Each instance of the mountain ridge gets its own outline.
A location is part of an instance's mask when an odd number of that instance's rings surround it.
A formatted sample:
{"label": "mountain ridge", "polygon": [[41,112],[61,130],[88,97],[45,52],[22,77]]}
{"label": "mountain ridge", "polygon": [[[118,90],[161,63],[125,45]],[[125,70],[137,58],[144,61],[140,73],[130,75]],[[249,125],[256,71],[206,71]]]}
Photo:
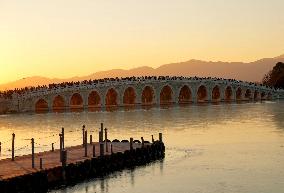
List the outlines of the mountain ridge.
{"label": "mountain ridge", "polygon": [[273,58],[264,58],[251,62],[246,63],[244,62],[233,62],[211,61],[206,61],[194,59],[182,62],[170,63],[162,65],[156,68],[154,68],[147,66],[142,66],[130,69],[114,69],[102,71],[95,72],[85,76],[76,76],[69,78],[50,78],[42,76],[33,76],[10,82],[4,84],[0,84],[0,90],[4,90],[34,86],[43,85],[47,85],[52,83],[56,83],[74,81],[80,81],[84,80],[117,77],[144,76],[188,76],[211,77],[229,78],[242,80],[254,82],[260,82],[262,79],[265,73],[272,69],[274,65],[278,62],[284,62],[284,54]]}

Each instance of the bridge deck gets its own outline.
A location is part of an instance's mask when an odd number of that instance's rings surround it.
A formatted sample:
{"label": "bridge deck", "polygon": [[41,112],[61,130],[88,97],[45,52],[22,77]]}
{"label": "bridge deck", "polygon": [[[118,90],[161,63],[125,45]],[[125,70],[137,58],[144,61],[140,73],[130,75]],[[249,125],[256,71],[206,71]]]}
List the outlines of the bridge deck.
{"label": "bridge deck", "polygon": [[[35,168],[32,168],[32,155],[26,155],[18,157],[15,157],[15,161],[11,161],[11,158],[2,160],[0,160],[0,180],[6,179],[23,175],[35,172],[40,171],[40,166],[39,162],[40,158],[43,158],[43,169],[48,169],[56,167],[61,166],[59,149],[54,151],[55,152],[50,151],[38,153],[35,154]],[[71,163],[75,163],[81,161],[92,158],[93,152],[92,145],[88,144],[88,157],[84,157],[85,150],[82,145],[64,148],[67,150],[67,164]],[[113,147],[113,153],[119,152],[123,152],[130,149],[130,143],[125,143],[118,142],[116,143],[112,143]],[[99,148],[99,143],[92,143],[96,145],[96,156],[98,156],[100,151]],[[134,143],[133,148],[141,147],[141,144]],[[110,146],[109,148],[109,152],[104,154],[106,155],[110,154]]]}

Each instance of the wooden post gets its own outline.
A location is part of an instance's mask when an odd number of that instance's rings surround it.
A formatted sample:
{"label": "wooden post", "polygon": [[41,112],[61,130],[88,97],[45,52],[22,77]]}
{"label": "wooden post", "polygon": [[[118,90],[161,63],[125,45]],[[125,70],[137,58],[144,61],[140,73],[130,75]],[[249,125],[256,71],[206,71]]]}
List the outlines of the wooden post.
{"label": "wooden post", "polygon": [[84,136],[85,134],[85,157],[87,157],[87,146],[88,148],[87,139],[87,135],[88,137],[87,132],[86,130]]}
{"label": "wooden post", "polygon": [[12,137],[12,161],[16,160],[14,159],[15,157],[14,151],[15,149],[14,150],[15,140],[15,135],[13,132]]}
{"label": "wooden post", "polygon": [[62,154],[61,152],[62,156],[62,161],[61,159],[62,167],[62,176],[64,183],[66,180],[66,172],[67,158],[67,150],[62,150]]}
{"label": "wooden post", "polygon": [[31,139],[32,151],[32,168],[36,167],[35,166],[35,162],[34,164],[35,159],[34,154],[34,138]]}
{"label": "wooden post", "polygon": [[100,156],[104,156],[104,144],[102,143],[100,143]]}
{"label": "wooden post", "polygon": [[142,149],[144,146],[144,139],[145,138],[141,137]]}
{"label": "wooden post", "polygon": [[62,136],[63,135],[59,134],[60,140],[59,139],[60,147],[60,162],[62,162],[62,150],[63,152],[62,145]]}
{"label": "wooden post", "polygon": [[65,142],[64,138],[65,140],[64,133],[64,128],[62,126],[62,134],[61,132],[62,136],[62,149],[65,149],[65,145],[64,140]]}
{"label": "wooden post", "polygon": [[154,143],[154,138],[152,134],[152,143]]}
{"label": "wooden post", "polygon": [[103,134],[103,127],[104,127],[102,122],[101,125],[101,131]]}
{"label": "wooden post", "polygon": [[105,128],[105,147],[106,145],[105,149],[106,147],[106,152],[108,152],[108,148],[107,135],[107,128]]}
{"label": "wooden post", "polygon": [[99,133],[99,141],[100,143],[103,142],[102,136],[103,134],[100,130]]}
{"label": "wooden post", "polygon": [[130,150],[133,150],[133,138],[130,138]]}
{"label": "wooden post", "polygon": [[82,144],[84,148],[85,143],[84,145],[85,139],[85,135],[84,137],[85,131],[85,125],[83,125],[82,130],[83,143]]}
{"label": "wooden post", "polygon": [[92,135],[90,135],[90,143],[92,146],[93,141],[92,143]]}
{"label": "wooden post", "polygon": [[54,143],[52,143],[52,152],[54,152]]}
{"label": "wooden post", "polygon": [[104,133],[103,129],[104,130],[103,127],[104,127],[102,122],[101,125],[101,126],[99,134],[99,142],[103,142],[103,131]]}
{"label": "wooden post", "polygon": [[112,143],[110,147],[111,149],[111,154],[113,154],[113,147]]}
{"label": "wooden post", "polygon": [[62,167],[66,167],[67,159],[67,150],[62,150],[62,162],[61,160],[62,164]]}
{"label": "wooden post", "polygon": [[43,167],[43,158],[40,158],[40,168],[42,171]]}
{"label": "wooden post", "polygon": [[162,142],[162,133],[159,133],[159,141]]}
{"label": "wooden post", "polygon": [[96,155],[96,153],[95,150],[96,152],[95,148],[95,144],[93,144],[93,157],[97,156]]}

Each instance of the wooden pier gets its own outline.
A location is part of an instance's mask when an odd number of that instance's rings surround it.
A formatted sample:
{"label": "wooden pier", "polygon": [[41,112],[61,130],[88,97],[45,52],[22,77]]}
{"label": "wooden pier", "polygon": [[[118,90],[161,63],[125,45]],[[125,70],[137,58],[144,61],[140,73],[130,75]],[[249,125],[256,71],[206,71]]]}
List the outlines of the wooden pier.
{"label": "wooden pier", "polygon": [[[32,155],[27,155],[16,157],[14,161],[11,160],[11,158],[2,160],[0,160],[0,180],[3,180],[19,176],[33,173],[39,171],[41,171],[40,166],[40,157],[43,161],[42,165],[44,170],[47,169],[47,170],[56,167],[63,165],[60,161],[60,150],[56,150],[52,152],[52,151],[43,152],[35,154],[35,166],[36,167],[32,168]],[[93,158],[93,145],[95,145],[95,153],[97,158],[100,154],[100,144],[98,143],[88,144],[88,153],[86,158],[84,154],[85,150],[81,145],[65,148],[68,152],[67,157],[67,164],[79,162],[84,160]],[[130,143],[125,143],[118,142],[112,143],[113,149],[113,153],[121,152],[125,152],[126,150],[130,150]],[[134,143],[134,148],[141,148],[141,144]],[[111,151],[107,152],[103,151],[105,155],[111,155]]]}
{"label": "wooden pier", "polygon": [[[32,148],[32,154],[23,156],[15,157],[13,151],[11,158],[0,160],[0,193],[39,192],[47,192],[47,190],[63,185],[69,185],[87,179],[105,175],[105,174],[126,168],[131,168],[136,166],[143,165],[155,160],[164,158],[165,147],[162,141],[162,134],[159,134],[159,140],[154,141],[152,137],[152,143],[145,142],[143,137],[141,137],[141,142],[132,138],[118,142],[118,140],[111,142],[107,139],[107,130],[102,129],[99,133],[99,138],[100,142],[92,142],[92,137],[90,137],[90,142],[87,144],[87,133],[83,126],[83,144],[81,145],[70,147],[64,147],[64,128],[60,136],[60,150],[54,150],[53,148],[49,151],[37,153],[36,154]],[[32,138],[32,144],[35,142]],[[141,143],[134,143],[135,141]]]}

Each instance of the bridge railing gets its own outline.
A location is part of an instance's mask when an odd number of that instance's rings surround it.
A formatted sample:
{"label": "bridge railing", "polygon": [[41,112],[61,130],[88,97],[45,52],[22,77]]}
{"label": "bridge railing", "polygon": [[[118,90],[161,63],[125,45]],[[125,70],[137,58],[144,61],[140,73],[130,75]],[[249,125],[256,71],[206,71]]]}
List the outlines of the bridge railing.
{"label": "bridge railing", "polygon": [[89,83],[80,82],[79,84],[68,85],[62,86],[58,84],[58,87],[54,88],[39,88],[35,90],[29,90],[24,93],[25,94],[20,95],[26,97],[32,96],[47,95],[51,93],[55,93],[65,91],[71,91],[74,89],[90,89],[92,88],[106,86],[104,87],[111,86],[115,86],[125,84],[127,85],[135,83],[140,83],[149,84],[159,82],[165,82],[169,81],[174,82],[176,81],[181,82],[208,82],[208,81],[225,84],[237,84],[246,87],[252,87],[270,91],[275,90],[275,89],[262,85],[250,82],[242,81],[241,80],[227,79],[212,77],[203,78],[197,77],[172,77],[168,76],[156,77],[152,76],[151,78],[145,78],[139,77],[135,79],[130,80],[126,79],[112,79],[100,81],[94,81],[89,84]]}

